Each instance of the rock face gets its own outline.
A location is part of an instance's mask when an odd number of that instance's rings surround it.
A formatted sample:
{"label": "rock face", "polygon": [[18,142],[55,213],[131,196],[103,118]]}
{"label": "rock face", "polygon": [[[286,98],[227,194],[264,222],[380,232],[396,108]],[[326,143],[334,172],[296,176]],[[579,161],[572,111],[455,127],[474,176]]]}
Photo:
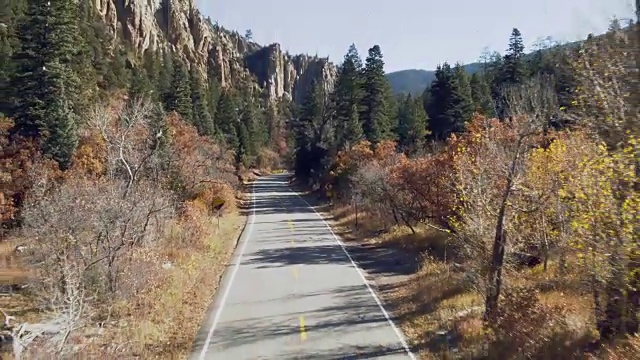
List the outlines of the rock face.
{"label": "rock face", "polygon": [[196,7],[193,0],[94,0],[99,13],[113,34],[122,34],[140,56],[147,50],[163,49],[170,47],[185,58],[190,65],[198,67],[204,75],[208,66],[213,66],[222,86],[227,87],[237,81],[246,81],[254,76],[260,87],[265,89],[271,99],[289,98],[299,102],[315,78],[328,88],[332,88],[336,75],[336,68],[327,59],[302,55],[292,56],[283,52],[278,43],[264,47],[247,39],[236,32],[223,29],[204,17]]}

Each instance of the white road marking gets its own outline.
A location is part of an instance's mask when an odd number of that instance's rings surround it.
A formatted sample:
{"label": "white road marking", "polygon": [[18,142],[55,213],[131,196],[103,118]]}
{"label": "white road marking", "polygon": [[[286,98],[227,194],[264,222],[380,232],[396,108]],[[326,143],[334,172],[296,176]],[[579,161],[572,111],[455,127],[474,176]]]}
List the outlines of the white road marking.
{"label": "white road marking", "polygon": [[205,359],[205,356],[213,335],[214,331],[221,316],[226,300],[228,296],[234,280],[239,268],[239,266],[242,261],[243,255],[251,237],[250,237],[253,230],[253,226],[255,222],[256,215],[255,214],[255,196],[254,189],[255,181],[251,187],[251,203],[252,213],[251,218],[244,242],[242,246],[232,273],[220,302],[220,304],[217,310],[212,324],[201,352],[199,359],[201,360]]}
{"label": "white road marking", "polygon": [[385,318],[392,328],[410,359],[417,360],[415,356],[411,351],[402,333],[393,322],[378,296],[372,288],[366,278],[363,272],[353,259],[347,250],[344,244],[334,232],[331,227],[326,221],[322,215],[317,212],[313,206],[297,192],[291,190],[307,204],[321,220],[331,233],[336,242],[337,242],[360,276],[363,282],[369,291]]}

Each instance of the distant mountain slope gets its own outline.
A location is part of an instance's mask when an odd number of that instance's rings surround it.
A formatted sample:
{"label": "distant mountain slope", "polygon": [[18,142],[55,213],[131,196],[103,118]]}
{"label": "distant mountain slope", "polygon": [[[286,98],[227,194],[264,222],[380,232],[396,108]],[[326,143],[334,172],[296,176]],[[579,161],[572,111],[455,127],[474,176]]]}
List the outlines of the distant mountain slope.
{"label": "distant mountain slope", "polygon": [[[397,94],[409,94],[417,95],[422,93],[426,88],[435,78],[435,70],[409,69],[389,73],[386,75],[391,85],[393,91]],[[470,74],[473,74],[481,69],[481,63],[472,63],[464,66],[465,70]]]}

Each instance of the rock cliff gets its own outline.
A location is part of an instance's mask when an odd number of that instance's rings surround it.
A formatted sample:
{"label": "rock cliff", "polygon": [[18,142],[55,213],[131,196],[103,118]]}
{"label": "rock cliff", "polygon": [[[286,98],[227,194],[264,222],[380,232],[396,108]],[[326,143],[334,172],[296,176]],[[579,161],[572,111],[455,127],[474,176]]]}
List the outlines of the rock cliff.
{"label": "rock cliff", "polygon": [[197,66],[204,75],[208,66],[213,66],[223,87],[229,86],[236,81],[255,79],[260,87],[265,89],[272,100],[285,97],[299,102],[313,80],[318,79],[328,88],[332,87],[336,74],[336,67],[326,59],[304,55],[292,56],[282,51],[279,44],[262,46],[245,38],[236,32],[224,29],[203,16],[197,8],[193,0],[93,0],[101,17],[113,34],[122,34],[135,50],[136,55],[140,56],[147,50],[154,50],[170,47],[185,58],[191,66]]}

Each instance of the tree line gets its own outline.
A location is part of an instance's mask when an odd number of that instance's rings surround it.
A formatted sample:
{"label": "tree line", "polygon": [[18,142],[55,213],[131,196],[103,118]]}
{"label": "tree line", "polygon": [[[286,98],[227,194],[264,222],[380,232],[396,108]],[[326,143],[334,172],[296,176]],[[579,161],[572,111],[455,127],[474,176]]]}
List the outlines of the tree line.
{"label": "tree line", "polygon": [[393,97],[384,76],[382,54],[378,45],[370,49],[363,65],[353,45],[346,54],[332,92],[317,84],[307,97],[292,128],[295,135],[295,174],[336,202],[352,206],[388,230],[393,226],[407,227],[415,234],[422,225],[446,235],[446,263],[456,262],[454,282],[483,296],[485,340],[495,355],[521,354],[534,357],[543,345],[550,351],[560,351],[554,342],[565,323],[564,310],[540,302],[541,283],[514,285],[539,263],[544,273],[554,266],[553,281],[573,282],[584,292],[572,293],[575,297],[591,294],[594,321],[584,326],[597,331],[602,342],[637,333],[640,321],[638,240],[637,235],[638,171],[638,96],[637,65],[629,55],[637,42],[637,24],[623,29],[615,20],[606,34],[565,46],[556,46],[526,55],[520,31],[513,29],[505,55],[487,54],[481,72],[468,76],[460,64],[438,66],[435,79],[418,99],[407,96]]}
{"label": "tree line", "polygon": [[235,84],[229,89],[220,87],[215,64],[210,62],[203,70],[191,65],[169,47],[149,50],[138,57],[119,29],[116,34],[110,34],[91,2],[63,1],[52,3],[46,1],[2,0],[0,18],[3,26],[0,30],[0,84],[3,91],[0,113],[16,122],[10,134],[41,140],[42,151],[57,161],[62,168],[68,168],[77,144],[77,129],[85,122],[87,104],[108,99],[115,93],[124,93],[131,99],[146,97],[160,104],[165,112],[176,111],[183,119],[197,128],[200,135],[207,136],[236,152],[238,164],[253,166],[262,148],[276,148],[284,137],[283,120],[288,106],[285,102],[272,104],[262,92],[244,84]]}
{"label": "tree line", "polygon": [[[469,75],[460,63],[453,65],[445,62],[437,67],[434,80],[419,97],[400,95],[394,96],[385,77],[383,56],[379,46],[370,47],[364,65],[354,44],[350,47],[339,69],[335,87],[332,91],[322,88],[322,84],[315,84],[303,104],[298,110],[296,124],[290,128],[296,137],[295,169],[303,177],[312,177],[317,182],[328,164],[322,157],[330,157],[364,139],[374,145],[384,140],[392,140],[397,142],[399,150],[409,155],[415,155],[423,153],[435,144],[445,141],[450,135],[464,132],[466,124],[476,112],[486,116],[504,118],[506,110],[502,93],[503,89],[540,75],[552,75],[561,108],[569,105],[570,94],[574,84],[566,51],[547,44],[532,56],[526,56],[522,37],[518,29],[514,28],[511,35],[508,48],[504,56],[496,52],[483,54],[483,70]],[[559,126],[567,119],[560,115],[549,121]]]}

